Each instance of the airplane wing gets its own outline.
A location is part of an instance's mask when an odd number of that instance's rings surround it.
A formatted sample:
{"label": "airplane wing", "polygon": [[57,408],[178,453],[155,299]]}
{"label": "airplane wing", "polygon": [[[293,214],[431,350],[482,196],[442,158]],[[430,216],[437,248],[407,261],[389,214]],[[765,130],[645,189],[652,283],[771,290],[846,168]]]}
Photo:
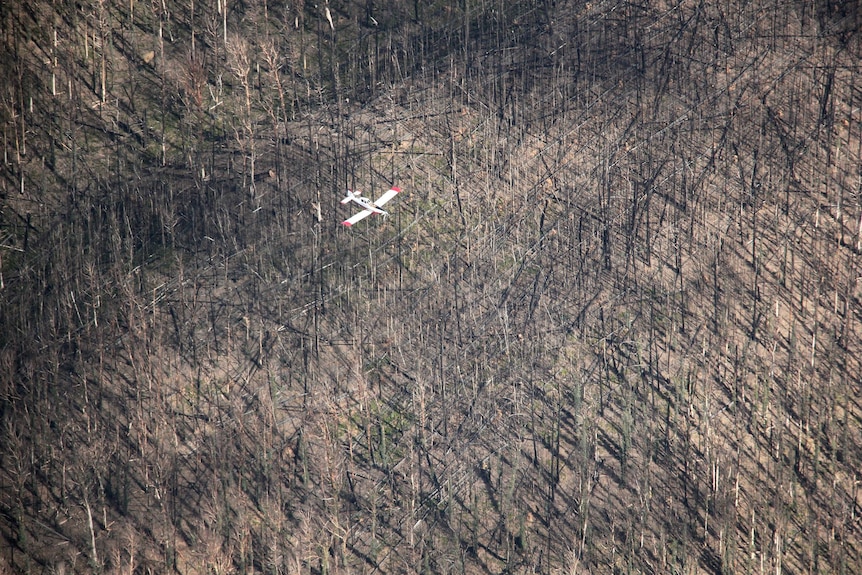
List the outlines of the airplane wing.
{"label": "airplane wing", "polygon": [[375,213],[371,210],[366,209],[359,212],[350,218],[342,222],[342,224],[349,227],[367,217],[373,213]]}
{"label": "airplane wing", "polygon": [[401,191],[400,188],[394,186],[385,193],[377,200],[374,203],[375,206],[380,207],[392,199]]}

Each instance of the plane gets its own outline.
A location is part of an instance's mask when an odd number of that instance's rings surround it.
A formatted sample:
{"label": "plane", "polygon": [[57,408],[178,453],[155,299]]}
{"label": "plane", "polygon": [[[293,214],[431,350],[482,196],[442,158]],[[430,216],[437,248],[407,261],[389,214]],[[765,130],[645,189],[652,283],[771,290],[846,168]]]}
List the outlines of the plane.
{"label": "plane", "polygon": [[382,209],[382,206],[391,200],[401,191],[400,188],[393,186],[378,199],[374,202],[365,197],[362,197],[359,192],[348,190],[346,197],[341,200],[341,204],[347,204],[351,202],[358,204],[364,209],[348,219],[342,222],[342,224],[349,227],[370,215],[377,214],[388,215],[388,212]]}

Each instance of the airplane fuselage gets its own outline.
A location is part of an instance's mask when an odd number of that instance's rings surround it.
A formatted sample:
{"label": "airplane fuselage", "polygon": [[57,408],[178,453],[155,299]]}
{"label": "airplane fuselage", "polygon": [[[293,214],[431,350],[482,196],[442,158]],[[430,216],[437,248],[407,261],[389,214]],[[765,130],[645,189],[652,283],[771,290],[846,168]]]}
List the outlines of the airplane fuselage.
{"label": "airplane fuselage", "polygon": [[348,196],[342,200],[342,204],[351,201],[359,205],[365,209],[369,210],[377,214],[381,214],[388,215],[388,213],[375,205],[369,198],[363,197],[356,193],[348,190]]}

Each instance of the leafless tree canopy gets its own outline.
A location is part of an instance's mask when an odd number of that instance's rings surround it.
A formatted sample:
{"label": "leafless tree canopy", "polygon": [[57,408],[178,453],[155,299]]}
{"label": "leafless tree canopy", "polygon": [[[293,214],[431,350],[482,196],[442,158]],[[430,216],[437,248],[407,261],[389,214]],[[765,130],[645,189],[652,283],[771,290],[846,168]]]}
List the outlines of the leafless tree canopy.
{"label": "leafless tree canopy", "polygon": [[[35,0],[0,2],[0,112],[4,152],[0,186],[0,573],[527,574],[860,573],[862,568],[862,19],[858,3],[837,1],[407,0],[185,0],[173,2]],[[374,216],[349,229],[339,225],[351,208],[338,203],[347,187],[374,197],[392,184],[403,188],[388,217]]]}

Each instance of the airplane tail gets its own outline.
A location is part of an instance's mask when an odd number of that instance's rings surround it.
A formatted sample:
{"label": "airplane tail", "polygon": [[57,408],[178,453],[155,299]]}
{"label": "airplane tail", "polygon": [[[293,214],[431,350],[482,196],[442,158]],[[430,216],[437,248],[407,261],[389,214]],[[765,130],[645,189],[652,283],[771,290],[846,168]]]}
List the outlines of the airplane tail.
{"label": "airplane tail", "polygon": [[351,190],[347,190],[347,196],[340,200],[341,204],[346,204],[351,202],[356,194]]}

